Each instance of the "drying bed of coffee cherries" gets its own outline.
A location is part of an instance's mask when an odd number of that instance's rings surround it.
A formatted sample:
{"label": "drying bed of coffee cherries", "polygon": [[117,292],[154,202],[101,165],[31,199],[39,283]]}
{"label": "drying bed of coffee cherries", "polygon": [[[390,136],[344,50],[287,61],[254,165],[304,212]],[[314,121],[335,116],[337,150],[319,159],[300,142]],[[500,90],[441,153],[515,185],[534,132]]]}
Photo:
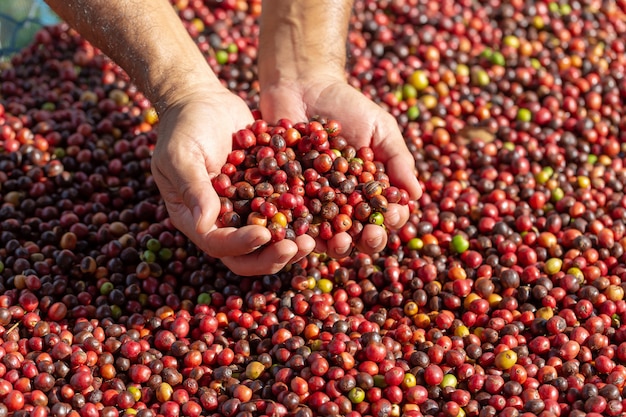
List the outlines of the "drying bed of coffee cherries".
{"label": "drying bed of coffee cherries", "polygon": [[[406,226],[390,233],[387,248],[377,255],[358,254],[337,261],[315,253],[275,275],[241,278],[201,252],[172,227],[149,170],[158,122],[149,102],[110,61],[64,25],[44,29],[32,44],[0,67],[0,417],[315,416],[542,416],[621,416],[625,411],[626,358],[625,243],[626,200],[624,190],[626,4],[621,1],[356,0],[349,40],[349,82],[395,115],[414,157],[425,192]],[[179,0],[173,6],[225,85],[241,93],[253,109],[258,103],[255,62],[260,2]]]}

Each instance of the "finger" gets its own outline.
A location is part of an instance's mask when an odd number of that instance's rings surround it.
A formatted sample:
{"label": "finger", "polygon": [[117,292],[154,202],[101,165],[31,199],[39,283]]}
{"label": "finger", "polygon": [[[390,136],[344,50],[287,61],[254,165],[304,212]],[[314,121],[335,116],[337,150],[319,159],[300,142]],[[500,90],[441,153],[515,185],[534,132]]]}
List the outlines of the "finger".
{"label": "finger", "polygon": [[219,197],[214,190],[204,158],[190,157],[195,153],[202,155],[201,149],[196,149],[195,142],[191,141],[187,144],[190,148],[181,153],[176,149],[165,150],[168,159],[161,164],[153,164],[153,169],[157,170],[154,177],[166,179],[169,186],[163,187],[162,194],[174,221],[184,228],[184,233],[198,234],[202,235],[210,231],[214,226],[219,213]]}
{"label": "finger", "polygon": [[367,224],[364,228],[358,242],[356,242],[356,247],[362,252],[369,254],[373,254],[382,251],[385,247],[387,243],[387,233],[385,229],[377,225]]}
{"label": "finger", "polygon": [[270,242],[271,235],[268,229],[264,227],[255,225],[249,225],[239,228],[218,228],[207,234],[202,236],[202,242],[199,246],[203,250],[210,255],[217,258],[243,256],[251,253]]}
{"label": "finger", "polygon": [[305,234],[300,236],[296,237],[295,243],[297,244],[298,249],[295,256],[290,260],[290,263],[295,263],[299,261],[310,253],[315,249],[316,244],[315,240],[310,236]]}
{"label": "finger", "polygon": [[296,243],[290,240],[284,240],[271,244],[246,255],[236,256],[227,256],[222,258],[222,262],[233,272],[239,275],[246,276],[272,274],[279,272],[288,263],[294,258],[298,251],[298,247]]}
{"label": "finger", "polygon": [[[198,233],[197,223],[190,209],[180,201],[180,197],[177,195],[173,196],[163,193],[163,198],[170,218],[174,226],[189,238],[194,243],[200,248],[204,248],[206,245],[206,235],[210,232],[202,233]],[[207,218],[211,217],[211,214],[207,214]],[[213,223],[218,219],[214,218]]]}
{"label": "finger", "polygon": [[410,216],[410,212],[409,207],[397,204],[389,204],[387,211],[384,214],[384,220],[385,226],[390,229],[395,230],[401,228],[408,220]]}
{"label": "finger", "polygon": [[217,220],[219,213],[219,197],[215,191],[204,166],[190,169],[188,171],[197,171],[197,173],[188,174],[184,174],[180,180],[183,185],[182,192],[183,203],[190,209],[194,226],[195,232],[201,235],[207,233],[212,230]]}
{"label": "finger", "polygon": [[[386,164],[386,170],[391,183],[400,188],[402,188],[408,192],[411,199],[416,200],[420,198],[422,194],[422,190],[417,177],[414,160],[409,154],[400,153],[391,158]],[[407,153],[409,152],[405,145]]]}
{"label": "finger", "polygon": [[422,191],[418,181],[414,158],[410,152],[395,120],[392,117],[382,125],[378,125],[375,129],[373,137],[373,143],[377,145],[375,150],[377,155],[385,164],[386,171],[391,183],[406,190],[412,199],[417,199],[422,196]]}
{"label": "finger", "polygon": [[325,241],[319,238],[318,238],[316,239],[315,240],[315,247],[314,251],[317,253],[322,254],[326,253],[328,248],[327,241]]}
{"label": "finger", "polygon": [[347,232],[342,232],[332,237],[327,243],[326,254],[332,258],[338,259],[346,256],[350,254],[352,250],[352,244],[353,244],[351,236]]}

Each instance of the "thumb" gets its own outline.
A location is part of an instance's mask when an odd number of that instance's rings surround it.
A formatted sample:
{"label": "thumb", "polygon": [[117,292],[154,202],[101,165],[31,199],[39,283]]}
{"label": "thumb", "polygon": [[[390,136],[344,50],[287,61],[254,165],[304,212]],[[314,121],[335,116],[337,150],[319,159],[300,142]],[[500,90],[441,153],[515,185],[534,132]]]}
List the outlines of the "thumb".
{"label": "thumb", "polygon": [[190,237],[206,234],[215,227],[220,208],[219,197],[213,187],[209,173],[204,163],[199,163],[198,158],[194,161],[176,161],[176,156],[172,155],[165,170],[161,166],[156,167],[159,172],[156,177],[164,178],[167,184],[161,192],[171,218],[177,228]]}
{"label": "thumb", "polygon": [[386,162],[386,168],[391,184],[392,184],[407,191],[411,199],[416,200],[420,198],[422,194],[422,190],[417,179],[417,175],[413,158],[408,154],[401,153],[393,156]]}
{"label": "thumb", "polygon": [[386,172],[389,177],[391,184],[406,190],[411,198],[416,200],[420,198],[422,194],[422,190],[417,179],[417,171],[415,165],[415,161],[411,154],[398,128],[394,129],[390,132],[385,129],[376,129],[373,136],[373,143],[378,145],[375,150],[376,154],[385,165]]}
{"label": "thumb", "polygon": [[192,179],[187,182],[187,187],[183,188],[182,196],[184,205],[188,208],[191,214],[191,220],[190,229],[193,223],[193,231],[200,235],[204,235],[213,229],[218,217],[220,208],[219,203],[219,197],[215,191],[212,184],[207,175],[205,180]]}

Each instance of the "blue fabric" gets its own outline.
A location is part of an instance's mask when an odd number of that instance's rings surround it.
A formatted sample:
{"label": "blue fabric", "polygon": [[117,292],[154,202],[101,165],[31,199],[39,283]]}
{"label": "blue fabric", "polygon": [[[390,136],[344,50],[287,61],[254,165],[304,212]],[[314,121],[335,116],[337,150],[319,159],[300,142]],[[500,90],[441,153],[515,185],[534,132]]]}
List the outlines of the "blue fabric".
{"label": "blue fabric", "polygon": [[43,0],[0,0],[0,58],[5,58],[25,47],[32,41],[34,35],[41,27],[57,23],[59,19]]}

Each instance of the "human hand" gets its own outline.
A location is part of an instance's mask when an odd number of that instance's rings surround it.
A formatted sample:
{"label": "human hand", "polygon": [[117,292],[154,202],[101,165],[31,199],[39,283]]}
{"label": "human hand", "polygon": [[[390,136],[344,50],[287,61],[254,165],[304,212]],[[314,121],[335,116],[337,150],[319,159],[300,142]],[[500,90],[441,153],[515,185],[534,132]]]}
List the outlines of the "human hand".
{"label": "human hand", "polygon": [[[422,192],[416,177],[415,162],[405,143],[396,121],[392,116],[340,78],[331,76],[322,76],[314,80],[278,84],[267,86],[262,86],[260,106],[263,119],[274,122],[281,118],[289,119],[294,122],[305,121],[315,116],[333,117],[342,124],[342,134],[355,149],[366,146],[373,148],[376,159],[384,163],[386,171],[392,184],[407,191],[412,199],[418,199]],[[366,225],[358,242],[353,242],[349,234],[345,232],[338,234],[326,243],[319,238],[316,243],[316,251],[324,252],[333,257],[340,258],[349,255],[353,243],[363,252],[371,254],[382,250],[387,242],[387,234],[383,228],[373,225]],[[385,215],[385,226],[394,229],[402,227],[410,216],[409,207],[391,203]]]}
{"label": "human hand", "polygon": [[241,99],[224,88],[209,91],[196,91],[177,100],[164,111],[160,118],[158,140],[152,157],[152,173],[163,198],[173,224],[201,249],[211,256],[221,259],[224,264],[235,273],[241,275],[257,275],[277,272],[287,264],[295,261],[309,253],[314,247],[313,239],[308,236],[299,236],[296,241],[286,240],[269,244],[271,237],[266,227],[249,225],[238,228],[217,228],[216,223],[220,209],[220,200],[212,185],[211,181],[220,171],[232,147],[232,134],[254,122],[248,106]]}

